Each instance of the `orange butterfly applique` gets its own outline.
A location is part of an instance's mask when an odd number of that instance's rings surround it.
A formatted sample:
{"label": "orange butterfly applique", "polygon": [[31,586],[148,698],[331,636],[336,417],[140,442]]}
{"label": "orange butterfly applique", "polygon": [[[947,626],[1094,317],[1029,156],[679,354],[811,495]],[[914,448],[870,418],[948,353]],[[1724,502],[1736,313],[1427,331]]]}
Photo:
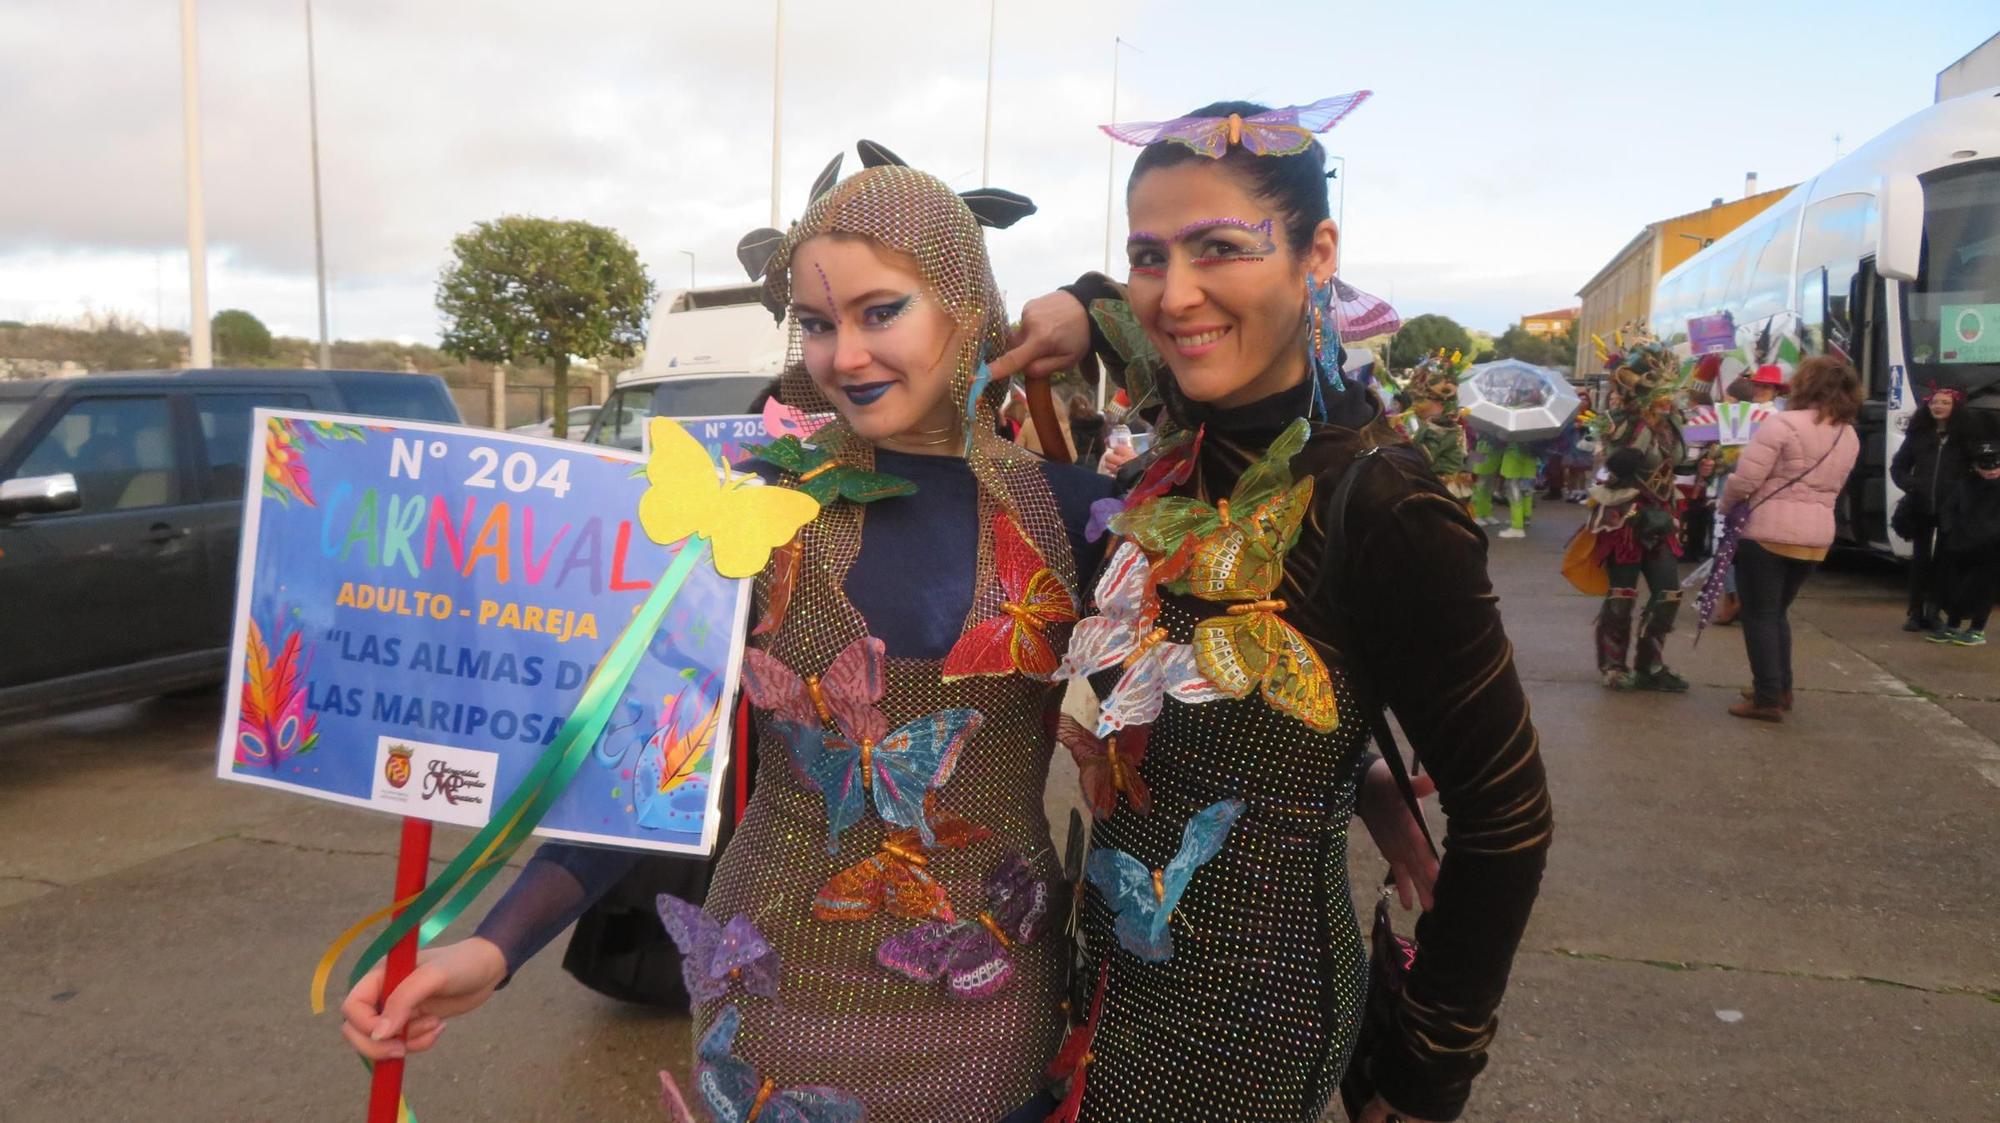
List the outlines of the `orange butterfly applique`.
{"label": "orange butterfly applique", "polygon": [[873,856],[841,870],[825,883],[815,898],[812,915],[824,921],[866,920],[882,912],[905,919],[951,921],[956,920],[947,892],[928,872],[929,859],[948,850],[962,849],[991,836],[991,832],[954,814],[943,811],[930,816],[936,846],[925,848],[916,829],[899,830],[886,836]]}

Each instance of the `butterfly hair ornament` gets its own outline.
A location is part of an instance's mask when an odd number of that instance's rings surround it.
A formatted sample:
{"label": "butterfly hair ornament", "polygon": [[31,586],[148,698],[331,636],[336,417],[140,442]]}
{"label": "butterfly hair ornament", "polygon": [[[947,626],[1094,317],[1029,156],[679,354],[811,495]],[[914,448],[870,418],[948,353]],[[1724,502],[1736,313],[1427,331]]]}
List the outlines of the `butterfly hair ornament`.
{"label": "butterfly hair ornament", "polygon": [[1115,849],[1094,850],[1086,862],[1087,876],[1116,915],[1115,931],[1121,945],[1130,953],[1148,962],[1165,962],[1174,952],[1168,923],[1196,872],[1222,850],[1227,835],[1247,805],[1240,799],[1227,799],[1210,805],[1192,817],[1185,826],[1180,850],[1164,869],[1150,869],[1134,856]]}
{"label": "butterfly hair ornament", "polygon": [[811,909],[816,919],[832,922],[866,920],[883,913],[904,919],[952,921],[956,919],[948,893],[928,870],[932,858],[954,850],[963,850],[992,836],[990,831],[959,816],[930,807],[924,814],[935,840],[928,846],[915,828],[891,832],[880,843],[876,854],[838,872],[821,887]]}
{"label": "butterfly hair ornament", "polygon": [[737,914],[724,925],[708,915],[701,907],[664,892],[656,897],[656,908],[666,930],[682,954],[682,974],[690,997],[697,1006],[723,997],[738,982],[749,993],[774,1001],[778,996],[779,956],[746,915]]}
{"label": "butterfly hair ornament", "polygon": [[[798,1086],[779,1088],[773,1079],[761,1078],[750,1063],[734,1054],[734,1041],[741,1024],[741,1013],[734,1004],[724,1006],[698,1044],[693,1082],[696,1094],[715,1123],[859,1123],[866,1116],[864,1107],[854,1096],[829,1086]],[[669,1072],[661,1071],[663,1106],[678,1123],[694,1123],[694,1118]]]}
{"label": "butterfly hair ornament", "polygon": [[1177,143],[1209,158],[1221,159],[1231,147],[1241,147],[1258,156],[1287,156],[1305,151],[1313,142],[1314,135],[1329,131],[1370,97],[1373,91],[1361,90],[1298,106],[1275,109],[1245,117],[1234,113],[1219,117],[1188,116],[1160,122],[1117,123],[1100,126],[1102,131],[1117,140],[1137,147],[1164,142]]}
{"label": "butterfly hair ornament", "polygon": [[877,961],[884,967],[917,981],[928,983],[943,979],[951,996],[964,1002],[990,998],[1005,989],[1013,975],[1012,948],[1038,939],[1050,916],[1051,896],[1048,884],[1035,876],[1024,858],[1011,854],[1003,858],[986,882],[986,906],[974,919],[932,922],[887,938],[878,946]]}
{"label": "butterfly hair ornament", "polygon": [[841,834],[859,820],[871,800],[881,819],[896,826],[916,829],[925,848],[938,844],[925,810],[927,795],[950,780],[961,750],[984,721],[983,715],[970,707],[943,710],[904,724],[879,741],[853,741],[822,728],[783,721],[774,722],[774,731],[787,745],[797,770],[824,796],[828,819],[828,854],[838,854]]}

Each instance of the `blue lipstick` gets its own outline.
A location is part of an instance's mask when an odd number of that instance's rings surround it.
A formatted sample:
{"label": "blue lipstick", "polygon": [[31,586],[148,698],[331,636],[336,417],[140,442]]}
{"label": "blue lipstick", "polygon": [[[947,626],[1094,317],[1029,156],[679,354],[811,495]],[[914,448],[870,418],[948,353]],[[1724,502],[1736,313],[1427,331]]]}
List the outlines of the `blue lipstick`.
{"label": "blue lipstick", "polygon": [[842,391],[853,404],[863,406],[871,404],[884,395],[893,384],[888,381],[843,387]]}

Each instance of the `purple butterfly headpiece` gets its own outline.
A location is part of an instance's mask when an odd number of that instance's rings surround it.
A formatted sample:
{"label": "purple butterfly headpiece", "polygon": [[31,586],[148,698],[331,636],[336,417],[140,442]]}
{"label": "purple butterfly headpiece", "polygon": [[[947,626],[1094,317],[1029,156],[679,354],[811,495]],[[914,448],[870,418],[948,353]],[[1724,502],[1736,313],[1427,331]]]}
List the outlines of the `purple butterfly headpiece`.
{"label": "purple butterfly headpiece", "polygon": [[1288,156],[1307,150],[1315,134],[1327,132],[1368,98],[1373,91],[1361,90],[1300,106],[1283,107],[1246,117],[1233,113],[1223,117],[1183,117],[1163,122],[1140,122],[1102,125],[1101,129],[1116,140],[1140,147],[1163,141],[1177,142],[1207,157],[1221,159],[1231,146],[1239,145],[1260,156]]}

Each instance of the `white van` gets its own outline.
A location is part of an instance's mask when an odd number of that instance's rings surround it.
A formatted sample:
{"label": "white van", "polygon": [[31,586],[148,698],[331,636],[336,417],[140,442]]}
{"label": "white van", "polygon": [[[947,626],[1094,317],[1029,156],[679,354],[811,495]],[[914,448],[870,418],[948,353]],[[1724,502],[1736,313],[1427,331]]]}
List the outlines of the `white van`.
{"label": "white van", "polygon": [[761,286],[755,283],[679,290],[664,295],[655,306],[642,365],[621,376],[585,438],[586,442],[633,450],[640,449],[645,424],[653,416],[696,417],[751,413],[751,403],[782,370],[787,343],[786,330],[760,302]]}

